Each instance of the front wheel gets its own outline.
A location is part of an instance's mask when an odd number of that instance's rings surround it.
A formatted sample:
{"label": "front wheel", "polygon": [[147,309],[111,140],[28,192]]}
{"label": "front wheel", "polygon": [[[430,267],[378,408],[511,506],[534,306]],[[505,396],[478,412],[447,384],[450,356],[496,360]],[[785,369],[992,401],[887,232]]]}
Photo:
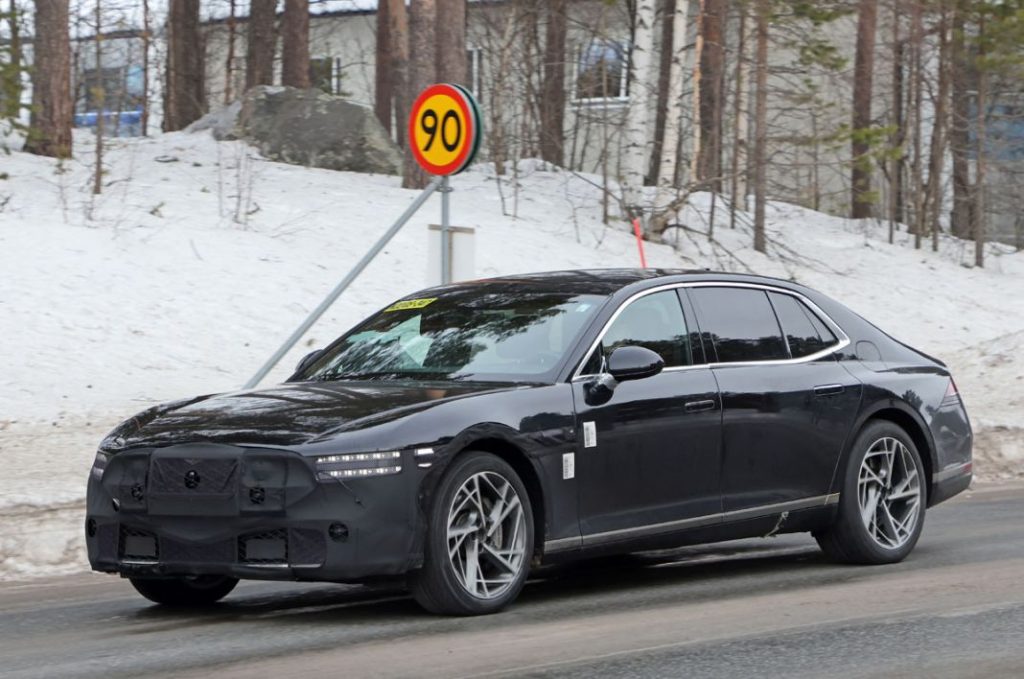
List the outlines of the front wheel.
{"label": "front wheel", "polygon": [[814,535],[822,549],[831,559],[847,563],[880,564],[899,562],[907,556],[917,543],[923,526],[926,500],[925,472],[919,454],[912,440],[901,427],[886,421],[876,421],[865,427],[856,440],[846,469],[836,522],[828,529]]}
{"label": "front wheel", "polygon": [[456,459],[436,490],[429,517],[424,566],[411,577],[411,590],[416,601],[429,611],[440,614],[475,615],[497,612],[518,597],[527,577],[534,544],[533,517],[528,495],[521,480],[512,467],[496,456],[481,452],[469,452]]}
{"label": "front wheel", "polygon": [[211,576],[183,576],[171,578],[131,578],[130,582],[137,591],[150,601],[167,606],[184,607],[193,607],[213,604],[223,598],[235,588],[239,580],[231,577],[210,575]]}

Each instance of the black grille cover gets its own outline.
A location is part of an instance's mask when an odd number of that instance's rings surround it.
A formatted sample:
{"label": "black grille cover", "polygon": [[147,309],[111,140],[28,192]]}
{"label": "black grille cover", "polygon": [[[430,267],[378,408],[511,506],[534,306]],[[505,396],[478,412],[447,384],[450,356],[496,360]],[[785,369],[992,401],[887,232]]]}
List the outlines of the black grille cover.
{"label": "black grille cover", "polygon": [[235,559],[235,541],[231,539],[218,541],[210,543],[196,543],[182,542],[165,537],[160,540],[161,560],[173,563],[218,564],[226,564],[233,563]]}

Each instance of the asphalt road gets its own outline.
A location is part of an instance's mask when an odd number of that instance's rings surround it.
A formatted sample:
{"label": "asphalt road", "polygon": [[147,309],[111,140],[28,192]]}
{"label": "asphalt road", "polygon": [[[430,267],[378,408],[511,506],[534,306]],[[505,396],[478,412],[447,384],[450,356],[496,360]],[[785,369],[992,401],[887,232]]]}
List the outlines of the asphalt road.
{"label": "asphalt road", "polygon": [[462,676],[611,677],[1024,677],[1024,485],[974,490],[930,512],[918,548],[903,564],[881,567],[846,567],[825,562],[808,536],[787,536],[680,550],[651,563],[640,560],[610,560],[560,569],[529,583],[518,603],[502,615],[471,619],[447,619],[424,615],[399,589],[244,583],[218,607],[204,612],[166,611],[145,602],[124,582],[110,576],[86,575],[0,585],[0,677],[255,677],[366,676],[458,677]]}

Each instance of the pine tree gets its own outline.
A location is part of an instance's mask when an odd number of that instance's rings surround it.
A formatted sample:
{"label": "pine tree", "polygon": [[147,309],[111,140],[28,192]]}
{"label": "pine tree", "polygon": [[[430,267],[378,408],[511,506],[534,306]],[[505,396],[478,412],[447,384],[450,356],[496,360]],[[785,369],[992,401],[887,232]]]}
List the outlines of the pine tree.
{"label": "pine tree", "polygon": [[436,77],[439,82],[468,86],[466,35],[466,0],[436,0],[436,49],[435,53],[436,65]]}
{"label": "pine tree", "polygon": [[245,84],[246,89],[259,85],[273,85],[273,67],[276,38],[275,22],[276,18],[276,0],[251,0],[247,34],[246,78]]}
{"label": "pine tree", "polygon": [[859,0],[852,108],[851,151],[852,162],[851,167],[851,218],[858,219],[870,217],[872,213],[871,172],[870,144],[868,134],[872,125],[871,107],[877,18],[877,0]]}
{"label": "pine tree", "polygon": [[547,22],[545,31],[544,64],[541,98],[539,103],[540,113],[540,149],[543,160],[558,166],[564,165],[564,117],[566,101],[565,80],[567,25],[567,0],[550,0],[546,8]]}
{"label": "pine tree", "polygon": [[163,130],[168,131],[181,130],[202,116],[205,108],[205,93],[202,37],[199,30],[199,0],[170,0],[168,16],[168,37]]}
{"label": "pine tree", "polygon": [[36,0],[34,21],[35,29],[34,46],[35,60],[32,73],[33,83],[32,112],[28,137],[24,149],[33,154],[62,158],[70,157],[72,153],[72,104],[70,74],[69,6],[67,0]]}
{"label": "pine tree", "polygon": [[303,89],[310,88],[309,19],[309,0],[285,0],[285,8],[282,21],[282,72],[281,79],[282,85]]}
{"label": "pine tree", "polygon": [[[425,88],[436,81],[436,35],[437,7],[436,0],[412,0],[408,6],[409,18],[409,88],[410,96],[414,97]],[[426,174],[416,163],[411,154],[406,151],[403,175],[403,188],[425,188],[428,179]]]}

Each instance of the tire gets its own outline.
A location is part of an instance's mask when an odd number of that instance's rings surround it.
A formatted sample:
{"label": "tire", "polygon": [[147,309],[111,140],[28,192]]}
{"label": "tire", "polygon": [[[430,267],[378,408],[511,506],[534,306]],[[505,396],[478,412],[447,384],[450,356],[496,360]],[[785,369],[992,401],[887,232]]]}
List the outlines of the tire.
{"label": "tire", "polygon": [[[414,598],[421,606],[432,613],[451,615],[482,615],[500,611],[518,596],[528,575],[534,547],[533,515],[525,485],[511,466],[494,455],[473,451],[459,456],[446,473],[435,492],[428,519],[424,566],[411,575],[410,588]],[[454,547],[454,557],[449,557],[449,546]],[[480,490],[474,493],[474,483]]]}
{"label": "tire", "polygon": [[158,604],[174,607],[197,607],[210,605],[220,600],[233,590],[238,583],[237,579],[225,576],[209,576],[162,578],[131,578],[130,581],[134,588],[144,597]]}
{"label": "tire", "polygon": [[833,525],[826,530],[815,534],[818,544],[829,558],[844,563],[869,564],[886,564],[900,562],[914,549],[923,528],[927,495],[927,480],[920,456],[913,441],[901,427],[888,421],[873,421],[866,425],[858,435],[845,469],[837,517]]}

